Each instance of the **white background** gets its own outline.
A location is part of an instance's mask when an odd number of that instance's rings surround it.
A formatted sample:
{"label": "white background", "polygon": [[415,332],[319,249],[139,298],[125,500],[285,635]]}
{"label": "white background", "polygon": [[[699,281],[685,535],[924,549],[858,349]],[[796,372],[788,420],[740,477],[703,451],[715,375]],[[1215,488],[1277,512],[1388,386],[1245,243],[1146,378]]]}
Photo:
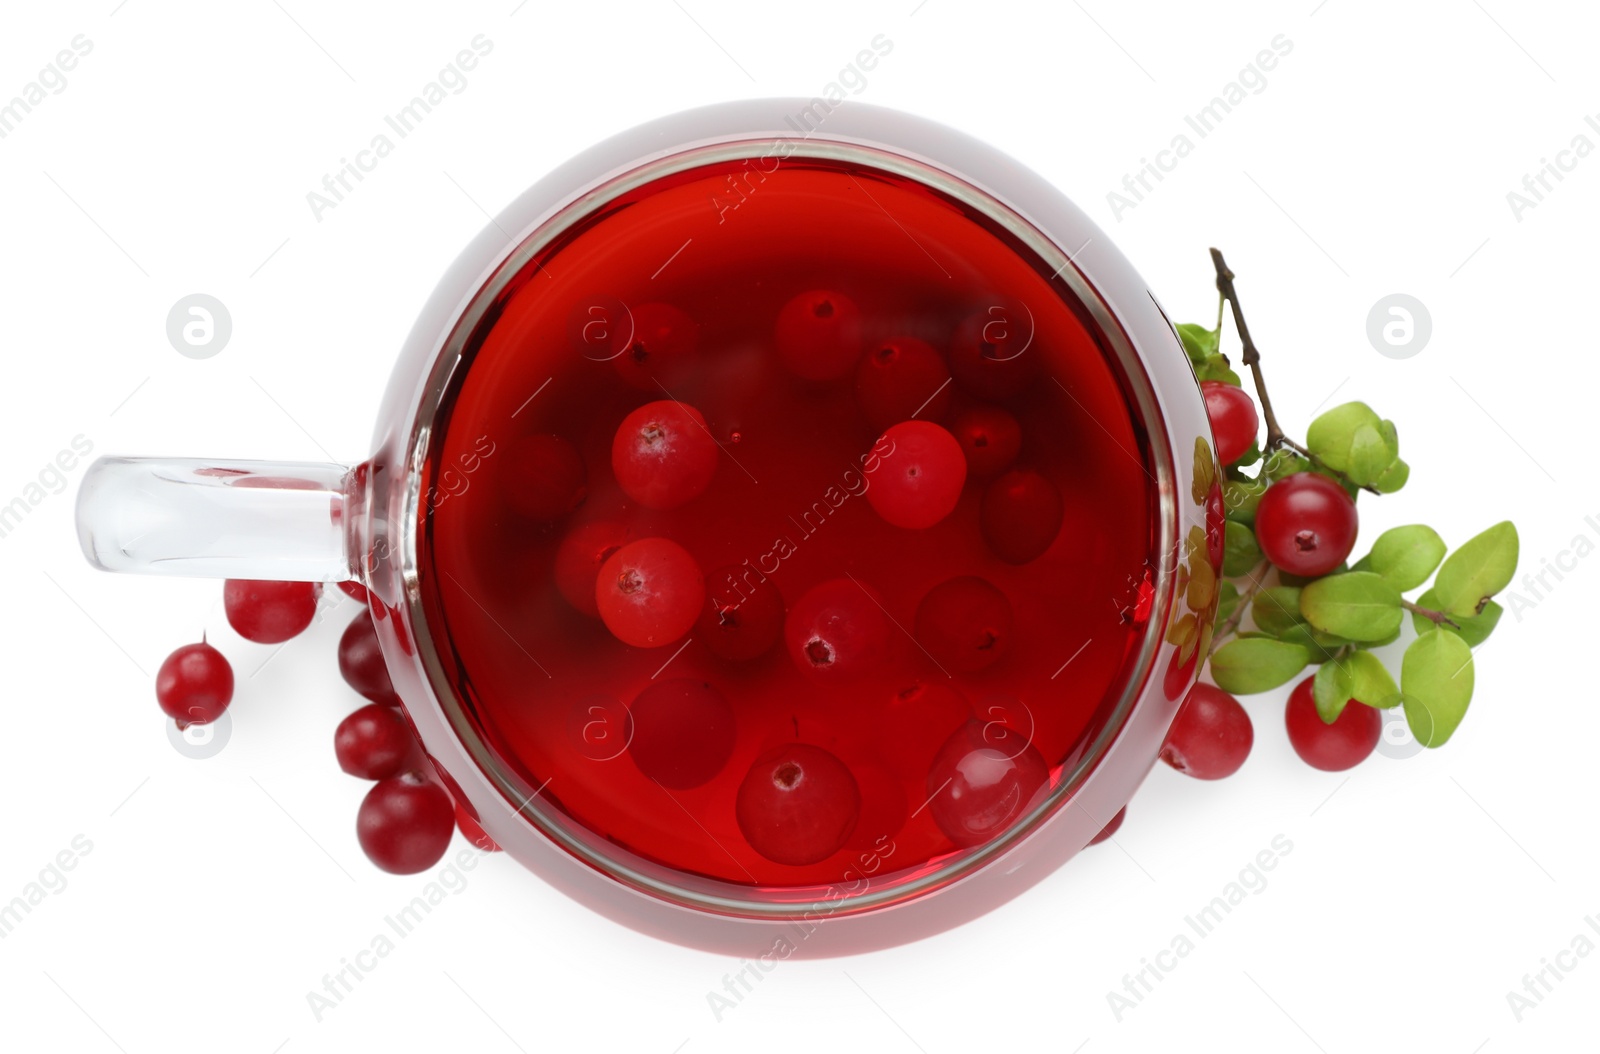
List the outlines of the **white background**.
{"label": "white background", "polygon": [[[1593,13],[1574,3],[1337,0],[1231,4],[841,3],[789,5],[667,0],[617,7],[508,0],[451,4],[101,1],[8,6],[0,34],[0,101],[19,89],[80,32],[94,50],[0,145],[0,297],[5,327],[0,505],[18,495],[80,433],[100,452],[360,460],[388,367],[426,293],[491,211],[592,141],[658,114],[735,96],[816,94],[878,33],[895,44],[858,98],[936,118],[986,139],[1055,182],[1114,237],[1177,318],[1208,322],[1215,308],[1206,246],[1221,244],[1237,272],[1281,413],[1297,432],[1328,399],[1362,398],[1398,422],[1412,483],[1401,495],[1362,503],[1365,539],[1394,524],[1429,521],[1453,544],[1508,515],[1521,527],[1524,572],[1556,558],[1600,511],[1593,462],[1595,236],[1600,159],[1586,159],[1519,222],[1505,195],[1581,132],[1600,104]],[[6,672],[0,902],[16,895],[80,833],[93,844],[68,879],[0,942],[0,1047],[100,1051],[429,1049],[674,1051],[985,1050],[1553,1051],[1594,1047],[1600,954],[1586,958],[1518,1023],[1505,998],[1600,915],[1600,857],[1594,838],[1593,596],[1600,560],[1587,559],[1503,625],[1482,653],[1472,713],[1444,750],[1401,761],[1375,756],[1346,778],[1300,765],[1282,734],[1282,692],[1249,699],[1258,745],[1238,777],[1204,785],[1159,767],[1132,804],[1124,832],[985,919],[916,945],[844,961],[786,962],[718,1023],[705,998],[738,963],[640,938],[578,908],[496,855],[319,1024],[305,999],[427,881],[386,876],[365,863],[352,832],[363,785],[336,770],[331,730],[359,701],[336,676],[333,651],[351,602],[275,656],[226,629],[217,583],[117,578],[86,567],[71,529],[78,470],[0,542]],[[241,680],[227,749],[200,762],[173,749],[152,696],[152,673],[169,650],[204,631],[233,658]],[[345,202],[315,221],[304,197],[480,32],[494,52]],[[1294,49],[1144,202],[1116,219],[1105,197],[1280,33]],[[1106,999],[1280,833],[1294,848],[1252,896],[1119,1023]],[[194,291],[219,296],[234,317],[232,343],[209,361],[181,358],[164,335],[168,308]],[[1432,342],[1405,362],[1378,355],[1364,334],[1369,308],[1393,291],[1418,296],[1433,314]]]}

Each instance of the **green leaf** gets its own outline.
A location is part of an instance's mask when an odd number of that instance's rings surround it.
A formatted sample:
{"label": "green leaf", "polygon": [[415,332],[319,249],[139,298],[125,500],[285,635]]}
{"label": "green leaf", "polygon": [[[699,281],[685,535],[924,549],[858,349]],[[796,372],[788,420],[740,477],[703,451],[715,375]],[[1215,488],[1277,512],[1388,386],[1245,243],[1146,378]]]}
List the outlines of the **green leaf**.
{"label": "green leaf", "polygon": [[1212,356],[1193,368],[1198,381],[1212,380],[1224,382],[1242,388],[1242,381],[1238,374],[1231,369],[1226,358],[1220,354]]}
{"label": "green leaf", "polygon": [[1341,663],[1330,662],[1321,666],[1314,676],[1312,690],[1313,700],[1319,715],[1324,723],[1331,724],[1337,720],[1352,697],[1344,667]]}
{"label": "green leaf", "polygon": [[[1358,434],[1364,427],[1372,430],[1374,439],[1382,446],[1382,436],[1379,431],[1382,421],[1374,411],[1361,402],[1350,402],[1330,409],[1315,419],[1307,430],[1305,447],[1324,464],[1338,471],[1347,472],[1351,465],[1352,448]],[[1392,454],[1384,465],[1393,460]]]}
{"label": "green leaf", "polygon": [[1255,464],[1262,460],[1262,453],[1258,441],[1253,441],[1249,449],[1234,462],[1232,467],[1237,468],[1247,467]]}
{"label": "green leaf", "polygon": [[1405,715],[1414,737],[1426,747],[1437,747],[1447,741],[1459,725],[1471,700],[1475,677],[1470,647],[1456,634],[1431,632],[1419,637],[1407,648],[1402,660],[1401,685]]}
{"label": "green leaf", "polygon": [[1354,643],[1344,638],[1324,633],[1307,624],[1303,623],[1292,627],[1278,635],[1277,639],[1304,647],[1307,652],[1309,662],[1320,665],[1334,658],[1342,647]]}
{"label": "green leaf", "polygon": [[1504,589],[1512,580],[1518,560],[1519,540],[1515,525],[1510,521],[1502,521],[1471,539],[1455,550],[1439,569],[1433,589],[1443,610],[1452,615],[1475,615],[1482,602]]}
{"label": "green leaf", "polygon": [[1262,475],[1270,482],[1275,482],[1290,475],[1309,470],[1312,466],[1310,461],[1286,449],[1278,449],[1267,456],[1263,465]]}
{"label": "green leaf", "polygon": [[1185,351],[1194,365],[1198,366],[1208,358],[1218,353],[1220,338],[1220,330],[1212,330],[1197,324],[1184,323],[1175,327]]}
{"label": "green leaf", "polygon": [[1388,494],[1396,492],[1403,488],[1409,477],[1409,465],[1402,459],[1397,458],[1372,484],[1379,493]]}
{"label": "green leaf", "polygon": [[[1459,635],[1470,647],[1476,647],[1487,641],[1505,610],[1498,603],[1490,600],[1478,615],[1450,615],[1451,620],[1458,624],[1459,629],[1439,624],[1424,616],[1413,613],[1412,622],[1418,636],[1434,630],[1441,630]],[[1435,591],[1431,589],[1421,595],[1416,602],[1417,606],[1438,611],[1438,601]]]}
{"label": "green leaf", "polygon": [[1252,602],[1251,615],[1258,629],[1275,637],[1279,637],[1305,621],[1300,609],[1301,589],[1293,587],[1275,586],[1259,590]]}
{"label": "green leaf", "polygon": [[1232,616],[1237,609],[1240,602],[1240,595],[1236,586],[1233,582],[1223,579],[1218,588],[1218,605],[1213,624],[1214,631],[1219,630]]}
{"label": "green leaf", "polygon": [[1400,592],[1380,575],[1370,572],[1349,572],[1321,578],[1304,587],[1301,597],[1301,612],[1310,624],[1320,630],[1356,641],[1374,641],[1387,636],[1399,626],[1403,617]]}
{"label": "green leaf", "polygon": [[1227,521],[1225,529],[1224,564],[1223,571],[1226,576],[1241,576],[1247,574],[1259,564],[1263,557],[1252,530],[1248,527],[1233,521]]}
{"label": "green leaf", "polygon": [[1226,691],[1238,694],[1252,694],[1267,691],[1288,682],[1306,666],[1308,659],[1306,649],[1300,646],[1266,638],[1242,637],[1224,644],[1211,658],[1211,672],[1216,685]]}
{"label": "green leaf", "polygon": [[1390,447],[1377,426],[1364,425],[1357,429],[1348,450],[1346,473],[1350,480],[1360,486],[1372,485],[1394,462],[1398,456],[1397,448]]}
{"label": "green leaf", "polygon": [[[1279,570],[1279,579],[1282,584],[1303,587],[1325,576],[1298,576]],[[1353,569],[1343,562],[1328,574],[1341,574]]]}
{"label": "green leaf", "polygon": [[1368,651],[1358,649],[1341,661],[1346,686],[1351,698],[1367,705],[1382,709],[1400,705],[1399,689],[1382,660]]}
{"label": "green leaf", "polygon": [[1412,525],[1393,528],[1385,532],[1375,541],[1369,558],[1371,562],[1370,569],[1381,575],[1401,592],[1412,589],[1424,583],[1439,565],[1446,552],[1446,546],[1442,538],[1431,528],[1424,525]]}
{"label": "green leaf", "polygon": [[1269,484],[1247,479],[1243,480],[1229,479],[1224,482],[1223,490],[1225,513],[1228,519],[1248,525],[1253,524],[1257,507]]}

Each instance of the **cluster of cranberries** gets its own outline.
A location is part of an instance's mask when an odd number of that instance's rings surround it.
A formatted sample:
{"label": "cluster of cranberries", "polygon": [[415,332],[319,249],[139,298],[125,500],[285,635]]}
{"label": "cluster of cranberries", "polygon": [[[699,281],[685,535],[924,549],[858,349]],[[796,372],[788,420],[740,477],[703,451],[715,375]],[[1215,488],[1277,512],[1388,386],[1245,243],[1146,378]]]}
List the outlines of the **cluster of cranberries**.
{"label": "cluster of cranberries", "polygon": [[[1358,525],[1355,503],[1340,483],[1316,472],[1299,472],[1273,482],[1262,495],[1256,512],[1255,537],[1264,556],[1284,574],[1315,578],[1333,571],[1345,562],[1354,546]],[[1160,756],[1177,770],[1202,779],[1220,779],[1233,774],[1243,765],[1255,740],[1249,716],[1235,697],[1207,683],[1197,683],[1181,705]],[[1291,746],[1306,763],[1324,771],[1340,771],[1353,767],[1373,752],[1381,736],[1382,720],[1376,709],[1352,699],[1332,724],[1322,721],[1312,697],[1313,678],[1306,678],[1291,692],[1284,717]],[[1206,381],[1201,384],[1220,462],[1227,466],[1243,458],[1255,443],[1260,421],[1253,399],[1238,386],[1220,381]]]}
{"label": "cluster of cranberries", "polygon": [[[338,666],[347,684],[369,701],[338,724],[334,740],[335,757],[343,772],[374,782],[357,811],[357,838],[364,852],[381,870],[407,875],[429,869],[443,857],[455,828],[482,850],[498,848],[433,775],[432,767],[404,716],[385,666],[372,616],[364,609],[348,625],[338,646]],[[233,699],[234,679],[231,665],[219,650],[204,641],[178,648],[163,663],[156,677],[159,706],[182,727],[218,720]],[[307,630],[315,618],[321,587],[312,583],[230,580],[224,586],[224,607],[229,624],[244,639],[261,644],[280,644]],[[348,582],[340,587],[359,602],[368,600],[364,587]]]}

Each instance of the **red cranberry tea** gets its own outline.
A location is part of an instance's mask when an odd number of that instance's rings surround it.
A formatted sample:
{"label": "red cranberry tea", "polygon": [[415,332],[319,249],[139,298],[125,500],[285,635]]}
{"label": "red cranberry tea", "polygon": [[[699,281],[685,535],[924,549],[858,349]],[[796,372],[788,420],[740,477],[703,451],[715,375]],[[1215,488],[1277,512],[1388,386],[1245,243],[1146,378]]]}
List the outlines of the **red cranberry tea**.
{"label": "red cranberry tea", "polygon": [[627,193],[575,226],[518,275],[470,341],[428,470],[421,583],[430,624],[449,629],[443,660],[476,729],[500,766],[579,828],[669,869],[772,890],[841,882],[871,853],[887,875],[907,876],[1006,831],[1061,780],[1124,687],[1147,613],[1133,603],[1151,557],[1156,502],[1143,441],[1100,335],[1048,268],[999,227],[958,202],[903,177],[827,161],[771,158],[696,168]]}

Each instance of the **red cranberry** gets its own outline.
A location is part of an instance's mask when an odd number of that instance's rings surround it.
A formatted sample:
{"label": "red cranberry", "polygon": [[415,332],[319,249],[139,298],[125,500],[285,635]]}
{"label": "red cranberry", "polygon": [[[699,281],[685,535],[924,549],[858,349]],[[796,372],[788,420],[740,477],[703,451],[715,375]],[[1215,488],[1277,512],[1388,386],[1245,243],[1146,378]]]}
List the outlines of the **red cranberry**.
{"label": "red cranberry", "polygon": [[1003,561],[1017,565],[1026,564],[1043,555],[1051,546],[1060,532],[1064,521],[1064,504],[1059,489],[1039,472],[1024,469],[1007,472],[991,483],[984,493],[980,513],[980,531],[989,548]]}
{"label": "red cranberry", "polygon": [[305,630],[313,621],[321,588],[316,583],[242,580],[228,580],[224,587],[224,606],[229,623],[244,639],[263,644],[276,644],[289,640]]}
{"label": "red cranberry", "polygon": [[951,429],[966,456],[969,478],[989,479],[1009,469],[1020,452],[1022,441],[1020,425],[1012,415],[999,407],[980,405],[968,409],[957,415]]}
{"label": "red cranberry", "polygon": [[[691,366],[698,339],[698,326],[687,313],[669,304],[650,302],[631,308],[632,338],[627,345],[612,361],[619,376],[632,387],[657,393],[674,385]],[[619,333],[618,337],[627,337],[628,333]]]}
{"label": "red cranberry", "polygon": [[177,721],[181,729],[193,724],[207,724],[219,718],[230,704],[234,689],[234,676],[228,660],[210,644],[203,642],[181,646],[166,658],[159,669],[156,679],[156,695],[162,711]]}
{"label": "red cranberry", "polygon": [[587,493],[587,474],[581,455],[569,441],[557,435],[531,435],[517,440],[506,453],[500,482],[512,508],[521,515],[536,521],[555,520],[572,512],[582,503]]}
{"label": "red cranberry", "polygon": [[355,581],[346,581],[338,583],[338,588],[351,598],[364,605],[369,602],[370,594],[364,585]]}
{"label": "red cranberry", "polygon": [[1201,388],[1216,445],[1215,454],[1222,465],[1227,466],[1244,456],[1255,441],[1259,425],[1259,417],[1253,399],[1237,385],[1215,380],[1202,382]]}
{"label": "red cranberry", "polygon": [[573,527],[564,536],[558,548],[554,562],[553,575],[558,590],[566,601],[579,611],[592,617],[600,616],[596,598],[596,585],[600,569],[609,558],[629,541],[630,529],[622,523],[610,521],[597,521]]}
{"label": "red cranberry", "polygon": [[707,601],[703,608],[693,633],[716,655],[727,660],[741,662],[755,659],[768,652],[783,632],[785,612],[782,596],[770,579],[747,565],[729,565],[712,572],[707,578]]}
{"label": "red cranberry", "polygon": [[467,811],[464,801],[458,799],[455,804],[455,816],[457,827],[467,841],[480,850],[488,852],[501,851],[501,847],[487,834],[476,818]]}
{"label": "red cranberry", "polygon": [[1090,840],[1089,845],[1095,845],[1103,842],[1113,837],[1123,824],[1126,812],[1126,805],[1113,816],[1113,818]]}
{"label": "red cranberry", "polygon": [[395,874],[414,874],[432,867],[442,859],[455,827],[455,812],[450,797],[441,786],[414,772],[383,779],[372,787],[362,801],[357,816],[357,834],[361,847],[370,860],[382,870]]}
{"label": "red cranberry", "polygon": [[726,766],[734,747],[736,726],[733,709],[721,693],[707,683],[685,677],[652,683],[636,697],[630,709],[633,733],[626,749],[642,774],[669,789],[688,789],[706,784]]}
{"label": "red cranberry", "polygon": [[1024,735],[995,722],[969,721],[951,736],[935,756],[925,784],[931,799],[929,809],[938,827],[959,847],[977,846],[999,835],[1034,804],[1035,797],[1049,781],[1049,766]]}
{"label": "red cranberry", "polygon": [[910,337],[900,337],[879,343],[861,359],[856,371],[857,399],[870,426],[881,431],[897,423],[913,419],[936,421],[943,416],[950,403],[950,375],[940,354],[926,342]]}
{"label": "red cranberry", "polygon": [[1256,511],[1255,530],[1261,549],[1271,562],[1284,572],[1305,577],[1317,577],[1332,571],[1347,559],[1354,546],[1358,528],[1358,517],[1354,501],[1339,483],[1316,472],[1299,472],[1271,484],[1261,498]]}
{"label": "red cranberry", "polygon": [[414,738],[404,719],[395,708],[370,703],[348,715],[337,727],[334,742],[336,758],[341,769],[348,774],[369,780],[385,779],[399,772],[410,754]]}
{"label": "red cranberry", "polygon": [[800,670],[831,679],[861,676],[882,661],[890,641],[891,623],[879,601],[853,579],[841,578],[823,582],[803,594],[790,610],[785,625],[786,642],[792,659]]}
{"label": "red cranberry", "polygon": [[995,302],[968,316],[955,331],[950,350],[950,368],[957,382],[968,391],[983,399],[1002,401],[1021,394],[1036,378],[1040,350],[1033,346],[1032,316],[1023,304]]}
{"label": "red cranberry", "polygon": [[811,290],[792,298],[778,313],[774,335],[777,352],[784,365],[798,377],[812,381],[831,381],[843,378],[854,368],[862,350],[862,328],[859,310],[851,299],[837,292],[826,290]]}
{"label": "red cranberry", "polygon": [[679,639],[693,627],[705,602],[705,583],[697,562],[681,545],[664,538],[649,538],[630,543],[615,552],[601,568],[596,584],[596,605],[606,627],[623,643],[642,648],[665,646]]}
{"label": "red cranberry", "polygon": [[1212,685],[1200,682],[1195,684],[1179,709],[1161,752],[1161,758],[1177,770],[1200,779],[1211,780],[1224,778],[1236,772],[1248,757],[1253,743],[1253,727],[1247,713],[1233,696]]}
{"label": "red cranberry", "polygon": [[963,576],[946,581],[930,590],[918,607],[915,623],[915,637],[940,665],[951,671],[969,673],[985,669],[1004,655],[1010,644],[1013,624],[1011,605],[1004,594],[987,580],[974,576]]}
{"label": "red cranberry", "polygon": [[866,494],[869,504],[885,521],[902,528],[921,529],[933,526],[951,513],[959,500],[966,476],[966,462],[960,446],[948,431],[936,424],[919,420],[902,422],[887,429],[873,449],[888,448]]}
{"label": "red cranberry", "polygon": [[1354,700],[1349,701],[1333,724],[1324,723],[1316,708],[1313,695],[1313,678],[1305,678],[1292,692],[1287,703],[1285,717],[1288,736],[1293,749],[1307,764],[1324,771],[1341,771],[1351,768],[1369,756],[1377,745],[1382,734],[1383,718],[1377,709]]}
{"label": "red cranberry", "polygon": [[614,435],[611,466],[618,485],[634,500],[651,509],[664,510],[678,508],[705,492],[715,473],[719,451],[700,410],[673,400],[660,400],[638,408],[625,418]]}
{"label": "red cranberry", "polygon": [[860,789],[848,768],[835,756],[819,747],[794,743],[766,755],[754,764],[738,789],[734,808],[739,828],[753,849],[771,861],[792,866],[815,864],[834,854],[844,845],[858,822],[861,805]]}
{"label": "red cranberry", "polygon": [[341,674],[351,687],[369,700],[387,705],[394,705],[398,703],[378,639],[375,625],[369,613],[363,610],[355,616],[342,635],[338,647],[338,663]]}

